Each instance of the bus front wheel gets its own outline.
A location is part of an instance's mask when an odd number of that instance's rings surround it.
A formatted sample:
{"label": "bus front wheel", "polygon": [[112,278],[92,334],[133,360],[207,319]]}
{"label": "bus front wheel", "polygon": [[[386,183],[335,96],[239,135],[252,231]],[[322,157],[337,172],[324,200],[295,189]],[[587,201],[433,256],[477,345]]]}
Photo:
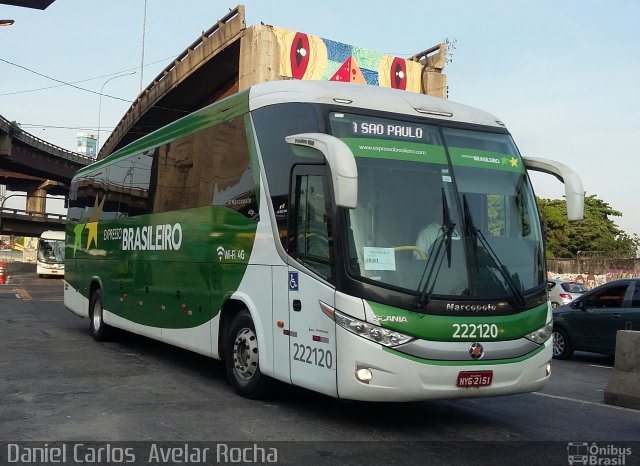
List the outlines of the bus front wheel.
{"label": "bus front wheel", "polygon": [[226,337],[224,356],[227,375],[232,386],[237,393],[246,398],[257,399],[264,397],[269,391],[272,380],[261,373],[259,365],[258,341],[256,335],[255,326],[248,310],[244,309],[235,315],[230,323]]}
{"label": "bus front wheel", "polygon": [[103,310],[102,303],[101,292],[98,288],[92,295],[90,303],[89,313],[90,325],[89,325],[91,334],[96,341],[107,341],[112,335],[112,327],[105,323],[103,317]]}

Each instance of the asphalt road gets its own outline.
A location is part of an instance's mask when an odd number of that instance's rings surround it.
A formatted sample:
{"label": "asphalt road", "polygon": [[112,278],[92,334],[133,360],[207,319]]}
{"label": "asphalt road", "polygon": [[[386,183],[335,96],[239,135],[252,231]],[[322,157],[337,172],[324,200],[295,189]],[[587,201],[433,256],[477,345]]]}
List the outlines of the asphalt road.
{"label": "asphalt road", "polygon": [[[62,300],[62,279],[38,279],[33,265],[9,264],[9,283],[0,286],[0,441],[77,441],[284,442],[296,459],[288,463],[327,464],[507,464],[524,461],[528,464],[557,464],[566,464],[567,442],[596,442],[600,445],[640,440],[640,412],[603,404],[603,391],[613,370],[612,358],[579,352],[573,360],[554,362],[551,383],[540,393],[491,398],[394,404],[384,403],[345,402],[282,384],[270,399],[254,402],[235,395],[226,380],[222,363],[125,332],[114,342],[96,343],[88,333],[88,322],[65,310]],[[624,464],[640,464],[640,441]]]}

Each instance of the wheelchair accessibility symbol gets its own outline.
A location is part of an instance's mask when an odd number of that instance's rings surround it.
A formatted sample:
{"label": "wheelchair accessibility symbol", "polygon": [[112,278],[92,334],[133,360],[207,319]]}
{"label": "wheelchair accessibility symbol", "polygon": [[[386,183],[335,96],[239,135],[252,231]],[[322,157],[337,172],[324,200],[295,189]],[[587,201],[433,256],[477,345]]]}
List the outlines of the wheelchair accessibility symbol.
{"label": "wheelchair accessibility symbol", "polygon": [[289,272],[289,291],[297,291],[299,290],[298,277],[298,272]]}

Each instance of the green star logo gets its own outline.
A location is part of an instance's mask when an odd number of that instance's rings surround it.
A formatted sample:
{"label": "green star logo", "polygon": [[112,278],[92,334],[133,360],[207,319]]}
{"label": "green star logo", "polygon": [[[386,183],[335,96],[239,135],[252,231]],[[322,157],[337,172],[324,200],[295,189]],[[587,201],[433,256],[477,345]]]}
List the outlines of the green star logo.
{"label": "green star logo", "polygon": [[82,247],[82,234],[85,228],[88,230],[86,249],[87,252],[93,243],[97,248],[98,244],[98,228],[99,222],[106,198],[105,194],[100,202],[98,196],[96,196],[93,209],[87,223],[77,224],[74,228],[74,258],[77,250]]}
{"label": "green star logo", "polygon": [[77,249],[81,247],[82,232],[85,228],[85,224],[77,224],[74,228],[74,247],[73,245],[74,251],[74,257],[75,257]]}

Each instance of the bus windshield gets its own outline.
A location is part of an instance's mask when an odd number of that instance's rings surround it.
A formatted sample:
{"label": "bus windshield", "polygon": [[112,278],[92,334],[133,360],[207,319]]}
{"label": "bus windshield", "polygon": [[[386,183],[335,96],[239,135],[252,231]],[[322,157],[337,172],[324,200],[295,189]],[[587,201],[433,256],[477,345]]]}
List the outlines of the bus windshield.
{"label": "bus windshield", "polygon": [[63,264],[65,260],[64,254],[65,240],[45,239],[42,238],[38,240],[37,261],[53,264]]}
{"label": "bus windshield", "polygon": [[494,299],[513,297],[544,284],[544,267],[541,234],[534,197],[519,154],[509,135],[432,126],[360,115],[332,113],[330,117],[332,133],[343,140],[353,151],[358,168],[358,207],[347,212],[349,262],[348,268],[351,275],[384,287],[399,288],[412,293],[438,296]]}

